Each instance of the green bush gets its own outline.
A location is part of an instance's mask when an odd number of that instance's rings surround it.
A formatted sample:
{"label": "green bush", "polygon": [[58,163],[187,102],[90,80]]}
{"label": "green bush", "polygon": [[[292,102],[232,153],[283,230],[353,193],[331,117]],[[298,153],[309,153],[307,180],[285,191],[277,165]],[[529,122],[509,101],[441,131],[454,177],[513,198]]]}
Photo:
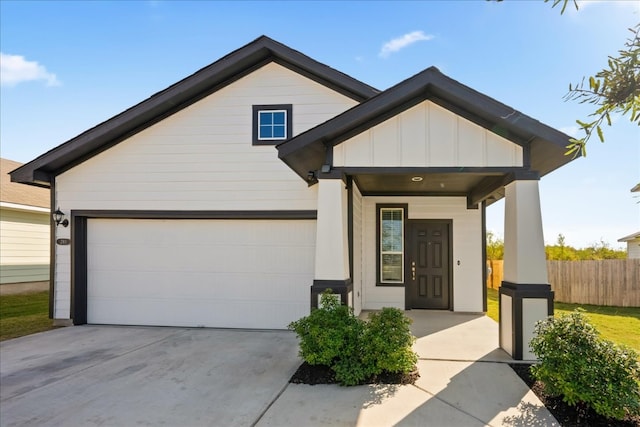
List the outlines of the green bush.
{"label": "green bush", "polygon": [[637,353],[628,348],[619,346],[600,337],[597,331],[580,311],[557,318],[549,318],[536,324],[534,339],[530,343],[532,350],[540,361],[531,368],[533,376],[544,384],[545,389],[550,395],[562,396],[563,401],[572,406],[585,405],[604,416],[621,420],[628,414],[633,415],[640,413],[640,366]]}
{"label": "green bush", "polygon": [[340,301],[333,296],[329,288],[321,296],[321,307],[311,311],[310,315],[288,324],[289,329],[295,331],[300,339],[300,356],[311,365],[324,365],[333,367],[337,360],[351,355],[358,354],[359,349],[357,347],[363,332],[363,321],[354,316],[351,309],[345,305],[341,305]]}
{"label": "green bush", "polygon": [[407,318],[401,310],[393,308],[383,308],[381,312],[369,314],[369,320],[364,335],[363,359],[369,373],[377,375],[384,371],[394,373],[408,373],[413,369],[417,361],[417,354],[411,350],[415,340],[410,330],[411,319]]}
{"label": "green bush", "polygon": [[309,315],[289,324],[289,329],[295,331],[300,340],[300,356],[310,365],[327,365],[334,371],[336,379],[341,385],[355,385],[364,382],[367,378],[385,371],[393,373],[409,373],[414,367],[418,357],[411,349],[414,339],[409,330],[410,319],[406,318],[400,310],[387,308],[370,316],[370,322],[365,322],[353,315],[352,309],[340,303],[327,289],[321,296],[321,307],[313,310]]}

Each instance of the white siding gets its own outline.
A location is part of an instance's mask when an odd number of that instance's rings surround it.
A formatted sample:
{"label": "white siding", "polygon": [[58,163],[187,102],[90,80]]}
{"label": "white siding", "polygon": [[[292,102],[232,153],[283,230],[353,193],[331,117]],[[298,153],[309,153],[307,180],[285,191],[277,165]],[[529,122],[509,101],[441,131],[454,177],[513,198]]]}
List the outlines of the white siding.
{"label": "white siding", "polygon": [[362,309],[363,293],[363,275],[364,265],[363,267],[362,238],[363,233],[362,226],[362,196],[357,186],[354,181],[352,189],[353,191],[353,269],[352,274],[354,298],[354,311],[357,316]]}
{"label": "white siding", "polygon": [[48,212],[31,212],[2,208],[0,212],[0,284],[39,281],[49,280],[50,244],[49,240],[50,230],[50,216]]}
{"label": "white siding", "polygon": [[386,306],[404,309],[405,295],[404,287],[388,287],[376,286],[376,203],[408,203],[408,219],[449,219],[453,221],[452,230],[453,236],[452,253],[453,307],[454,311],[467,312],[483,312],[482,291],[482,278],[481,211],[466,209],[466,198],[462,197],[363,197],[363,234],[362,245],[364,273],[364,292],[363,309],[379,309]]}
{"label": "white siding", "polygon": [[[298,134],[354,106],[356,102],[286,68],[274,63],[270,63],[235,82],[56,177],[56,202],[64,212],[80,209],[125,210],[316,210],[317,186],[310,187],[277,157],[277,150],[272,146],[252,146],[252,104],[292,104],[293,132]],[[55,318],[69,318],[70,246],[57,246],[56,275]],[[70,228],[57,227],[58,237],[70,237]]]}
{"label": "white siding", "polygon": [[630,259],[636,259],[640,258],[640,237],[639,237],[627,242],[627,258]]}
{"label": "white siding", "polygon": [[425,101],[334,147],[334,166],[369,167],[395,166],[402,167],[453,167],[457,166],[474,167],[506,167],[523,165],[523,152],[521,147],[429,101]]}

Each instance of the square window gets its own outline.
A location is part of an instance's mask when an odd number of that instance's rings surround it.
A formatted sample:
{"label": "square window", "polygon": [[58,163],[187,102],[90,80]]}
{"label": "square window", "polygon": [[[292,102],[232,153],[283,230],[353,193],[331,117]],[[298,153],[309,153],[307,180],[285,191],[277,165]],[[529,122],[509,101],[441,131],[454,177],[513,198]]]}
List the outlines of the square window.
{"label": "square window", "polygon": [[253,145],[273,145],[284,141],[291,137],[292,132],[291,117],[292,106],[288,104],[286,105],[253,105]]}

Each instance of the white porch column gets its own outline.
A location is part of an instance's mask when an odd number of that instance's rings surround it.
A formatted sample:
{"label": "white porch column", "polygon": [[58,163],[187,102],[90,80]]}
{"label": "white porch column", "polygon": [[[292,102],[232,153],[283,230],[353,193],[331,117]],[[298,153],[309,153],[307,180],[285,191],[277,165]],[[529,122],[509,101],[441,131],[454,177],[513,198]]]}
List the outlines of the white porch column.
{"label": "white porch column", "polygon": [[505,186],[504,264],[504,278],[500,290],[500,346],[516,360],[534,360],[535,356],[531,352],[528,344],[533,336],[535,323],[553,314],[553,293],[548,282],[538,184],[538,180],[516,180]]}
{"label": "white porch column", "polygon": [[333,293],[341,295],[342,302],[352,306],[351,292],[352,288],[349,267],[348,232],[348,193],[344,181],[340,179],[320,179],[318,183],[319,187],[318,194],[315,278],[311,291],[311,307],[317,307],[319,294],[327,288],[331,288]]}

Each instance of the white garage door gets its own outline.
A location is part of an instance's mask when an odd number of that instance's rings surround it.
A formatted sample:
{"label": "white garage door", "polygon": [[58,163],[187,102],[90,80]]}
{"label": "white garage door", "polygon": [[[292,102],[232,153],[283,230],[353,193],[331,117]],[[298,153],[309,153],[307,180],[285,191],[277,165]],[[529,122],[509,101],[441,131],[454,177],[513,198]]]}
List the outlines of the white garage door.
{"label": "white garage door", "polygon": [[283,329],[291,321],[308,314],[310,301],[310,286],[313,281],[315,250],[315,220],[146,220],[124,219],[89,219],[87,233],[87,323],[106,324]]}

